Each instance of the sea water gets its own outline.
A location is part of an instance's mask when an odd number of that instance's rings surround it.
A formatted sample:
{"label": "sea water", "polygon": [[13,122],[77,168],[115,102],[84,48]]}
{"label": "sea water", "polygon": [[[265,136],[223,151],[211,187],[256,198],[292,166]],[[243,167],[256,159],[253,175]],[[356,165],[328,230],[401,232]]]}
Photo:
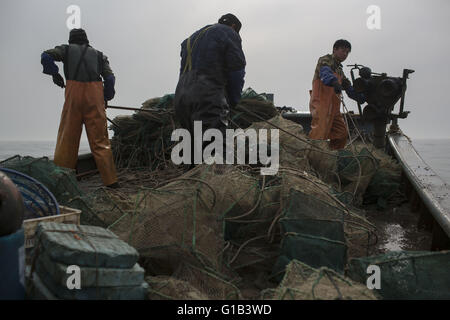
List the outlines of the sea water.
{"label": "sea water", "polygon": [[[54,141],[0,141],[0,161],[7,159],[16,155],[24,156],[41,157],[46,157],[53,158],[56,143],[55,139]],[[87,141],[80,141],[79,154],[89,153],[90,151],[89,145]]]}

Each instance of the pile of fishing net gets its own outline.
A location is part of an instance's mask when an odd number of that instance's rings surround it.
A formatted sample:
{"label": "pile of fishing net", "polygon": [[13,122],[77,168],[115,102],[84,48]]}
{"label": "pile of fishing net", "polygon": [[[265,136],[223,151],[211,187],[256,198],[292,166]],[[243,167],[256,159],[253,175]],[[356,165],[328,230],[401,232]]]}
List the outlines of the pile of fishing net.
{"label": "pile of fishing net", "polygon": [[[114,131],[114,135],[111,141],[114,158],[116,166],[120,168],[124,167],[128,168],[147,167],[152,170],[159,169],[164,169],[171,166],[171,149],[177,143],[171,141],[171,135],[173,130],[180,127],[179,121],[175,118],[175,112],[173,102],[174,98],[174,94],[168,94],[162,97],[149,99],[142,104],[142,109],[146,111],[136,111],[133,115],[125,116],[119,116],[113,119],[114,125],[110,125],[110,129]],[[241,101],[231,112],[231,119],[232,127],[246,128],[256,121],[260,121],[259,118],[268,119],[276,115],[278,112],[271,101],[269,101],[265,95],[256,93],[253,89],[249,88],[243,92]],[[251,114],[241,111],[240,107],[250,111],[254,114]]]}
{"label": "pile of fishing net", "polygon": [[297,260],[293,260],[287,265],[285,275],[277,288],[263,290],[261,293],[261,300],[378,300],[377,296],[363,284],[353,281],[334,271],[325,267],[321,267],[318,269],[313,268]]}
{"label": "pile of fishing net", "polygon": [[82,194],[77,182],[75,172],[74,170],[69,169],[56,166],[53,161],[50,160],[46,157],[36,158],[28,156],[23,156],[17,155],[0,162],[0,167],[12,169],[25,174],[37,180],[46,186],[54,195],[60,204],[66,205],[71,199]]}
{"label": "pile of fishing net", "polygon": [[376,266],[379,268],[378,279],[378,293],[384,299],[423,299],[432,300],[443,299],[447,300],[450,299],[450,272],[450,251],[431,252],[425,251],[399,251],[395,252],[391,252],[381,255],[351,259],[349,263],[349,276],[355,281],[359,281],[364,282],[368,276],[367,271],[369,266]]}
{"label": "pile of fishing net", "polygon": [[173,105],[173,95],[166,95],[160,98],[149,99],[143,103],[142,108],[148,111],[136,111],[133,115],[127,116],[119,116],[113,119],[114,124],[109,127],[114,131],[114,135],[111,141],[114,159],[116,166],[120,168],[123,167],[131,168],[136,167],[147,167],[153,170],[166,166],[170,156],[170,148],[173,143],[170,139],[172,131],[179,127],[179,123],[175,119],[175,115]]}
{"label": "pile of fishing net", "polygon": [[[366,256],[375,238],[374,227],[357,208],[364,198],[376,204],[380,198],[388,199],[390,195],[383,192],[383,183],[372,184],[381,167],[394,176],[397,170],[368,146],[353,144],[340,152],[330,150],[326,141],[310,141],[300,125],[278,115],[272,103],[263,96],[241,101],[241,114],[234,113],[233,125],[256,130],[259,136],[261,129],[279,129],[279,165],[274,175],[260,175],[261,164],[245,165],[202,164],[187,172],[170,164],[171,141],[170,134],[177,124],[173,111],[173,95],[163,97],[146,101],[143,107],[153,112],[138,112],[129,117],[118,117],[114,121],[121,129],[114,129],[113,149],[119,168],[120,189],[113,190],[98,186],[98,176],[86,177],[80,184],[84,187],[70,189],[76,184],[74,171],[50,166],[48,159],[29,160],[46,166],[47,173],[26,171],[45,184],[54,187],[58,200],[69,206],[83,210],[82,222],[107,228],[138,250],[141,264],[146,271],[150,299],[169,299],[222,299],[259,298],[264,291],[264,298],[285,297],[286,288],[293,292],[292,298],[372,298],[342,276],[347,272],[349,259]],[[309,268],[305,282],[294,282],[290,285],[281,279],[292,277],[292,260],[298,260]],[[264,147],[269,149],[276,141],[269,131]],[[19,158],[15,168],[29,168],[25,158]],[[320,289],[318,294],[311,285],[317,282]],[[371,187],[374,191],[367,198],[367,192]]]}
{"label": "pile of fishing net", "polygon": [[109,195],[105,188],[98,188],[99,182],[95,183],[96,187],[91,190],[86,190],[79,184],[75,170],[57,166],[47,157],[41,157],[37,158],[29,156],[23,156],[17,155],[0,162],[0,167],[12,169],[25,174],[35,179],[44,185],[55,197],[59,205],[62,205],[82,210],[81,221],[82,224],[91,224],[106,227],[103,221],[99,217],[99,213],[110,210],[109,206],[110,202],[106,201],[100,205],[97,200]]}
{"label": "pile of fishing net", "polygon": [[[349,257],[364,256],[373,238],[374,227],[361,215],[350,209],[336,197],[335,191],[343,192],[334,178],[335,174],[322,177],[320,173],[337,169],[338,154],[308,141],[300,125],[285,119],[279,115],[266,122],[255,122],[248,128],[259,129],[279,127],[280,165],[276,174],[271,176],[261,175],[259,165],[199,165],[194,169],[157,184],[143,183],[134,187],[134,191],[121,189],[117,191],[102,189],[93,198],[93,206],[100,208],[97,215],[103,224],[139,251],[142,264],[151,278],[151,297],[177,297],[176,293],[167,290],[178,284],[186,290],[180,281],[187,281],[200,296],[215,299],[225,299],[242,295],[246,298],[258,296],[261,290],[277,286],[289,261],[298,258],[315,267],[325,266],[343,274]],[[324,215],[301,216],[300,204],[304,205],[304,209],[311,208],[316,200]],[[313,256],[291,251],[299,246],[303,248],[314,247],[318,250]],[[299,221],[308,221],[308,230],[296,230]],[[338,260],[326,261],[331,251],[336,253],[332,256]],[[300,194],[310,202],[297,200]],[[212,290],[212,284],[220,284],[220,288]],[[363,188],[357,187],[357,194],[364,192]],[[269,134],[268,147],[273,142]],[[331,180],[336,186],[330,187]]]}

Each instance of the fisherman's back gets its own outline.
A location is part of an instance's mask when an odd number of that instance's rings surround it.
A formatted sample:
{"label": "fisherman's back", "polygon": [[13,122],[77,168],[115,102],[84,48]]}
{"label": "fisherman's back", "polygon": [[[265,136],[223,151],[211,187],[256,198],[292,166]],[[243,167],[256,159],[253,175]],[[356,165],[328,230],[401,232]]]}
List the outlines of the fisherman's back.
{"label": "fisherman's back", "polygon": [[[217,23],[218,24],[208,25],[195,32],[187,39],[182,42],[181,47],[181,59],[180,76],[184,73],[190,70],[196,70],[198,74],[204,75],[218,83],[225,85],[227,82],[227,73],[230,71],[240,70],[245,68],[246,61],[242,50],[241,39],[238,33],[228,26]],[[191,55],[189,60],[189,51],[191,51]]]}

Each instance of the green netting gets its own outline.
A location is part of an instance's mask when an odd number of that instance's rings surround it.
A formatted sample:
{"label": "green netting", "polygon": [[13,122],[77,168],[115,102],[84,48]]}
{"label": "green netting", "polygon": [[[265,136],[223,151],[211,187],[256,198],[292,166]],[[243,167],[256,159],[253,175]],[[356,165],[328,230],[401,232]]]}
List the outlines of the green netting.
{"label": "green netting", "polygon": [[182,280],[177,279],[173,277],[167,276],[149,276],[144,279],[149,284],[148,293],[148,299],[151,300],[207,300],[210,298],[205,294],[204,294],[194,287],[190,282]]}
{"label": "green netting", "polygon": [[347,256],[347,249],[344,231],[344,213],[341,209],[337,208],[297,190],[291,189],[290,194],[289,206],[284,217],[280,220],[284,236],[280,253],[281,255],[274,269],[274,274],[279,277],[285,267],[284,263],[293,259],[300,260],[313,267],[328,267],[343,274]]}
{"label": "green netting", "polygon": [[266,101],[267,99],[265,95],[266,94],[259,94],[250,87],[243,91],[241,95],[241,99],[253,99]]}
{"label": "green netting", "polygon": [[53,161],[49,160],[47,157],[37,158],[26,156],[24,157],[17,155],[15,156],[0,162],[0,166],[18,171],[30,176],[45,185],[53,194],[56,198],[59,204],[66,204],[73,198],[82,195],[82,193],[78,186],[76,179],[75,171],[73,170],[56,166]]}
{"label": "green netting", "polygon": [[261,299],[266,300],[358,300],[377,300],[376,295],[365,286],[354,282],[331,269],[324,267],[317,269],[311,267],[306,264],[296,260],[293,260],[287,265],[285,274],[281,282],[277,288],[273,289],[266,289],[261,292]]}
{"label": "green netting", "polygon": [[[278,285],[273,279],[273,274],[280,276],[290,261],[297,257],[314,266],[343,271],[347,255],[351,257],[364,255],[374,226],[349,207],[363,191],[359,185],[366,172],[364,163],[369,156],[354,149],[340,156],[324,144],[309,141],[300,125],[276,115],[276,110],[270,101],[250,91],[239,104],[283,129],[280,133],[280,166],[277,176],[261,176],[259,168],[245,165],[240,166],[202,165],[186,173],[171,165],[170,157],[171,149],[170,134],[178,125],[174,116],[172,95],[148,100],[142,105],[153,112],[137,112],[132,116],[115,118],[121,129],[114,128],[113,151],[119,168],[118,172],[121,188],[117,190],[102,188],[98,175],[93,177],[95,187],[84,192],[64,191],[67,197],[59,196],[67,206],[82,209],[82,223],[107,227],[138,250],[147,275],[162,276],[193,286],[192,297],[205,296],[215,299],[240,298],[237,287],[248,293],[250,287],[259,294],[260,290]],[[234,127],[261,129],[275,129],[272,125],[242,111],[231,110]],[[162,281],[153,286],[152,294],[168,298],[178,297],[176,292],[164,291],[164,284],[176,285],[172,282]],[[50,165],[41,176],[35,176],[38,180],[51,175],[52,169]],[[339,172],[337,163],[340,159],[346,160]],[[73,185],[77,184],[72,170]],[[382,159],[371,150],[376,159]],[[320,277],[319,283],[328,277]]]}
{"label": "green netting", "polygon": [[363,198],[372,179],[380,166],[380,162],[386,163],[387,155],[378,153],[364,143],[356,142],[351,143],[344,149],[337,151],[329,149],[328,141],[322,140],[314,140],[310,143],[316,148],[309,148],[307,156],[310,165],[315,175],[330,186],[330,191],[344,203],[348,205],[358,206],[362,204]]}
{"label": "green netting", "polygon": [[98,193],[105,193],[105,189],[99,189],[91,193],[86,193],[79,187],[76,176],[75,170],[56,166],[53,161],[46,157],[36,158],[28,156],[21,156],[17,155],[0,162],[0,166],[18,171],[28,175],[45,185],[53,194],[57,200],[59,205],[67,206],[81,210],[83,213],[81,216],[81,223],[86,224],[91,224],[103,227],[107,226],[102,220],[98,218],[98,214],[97,210],[108,210],[115,204],[105,201],[102,207],[94,208],[95,199],[98,198]]}
{"label": "green netting", "polygon": [[[382,151],[371,146],[368,146],[358,141],[344,150],[339,151],[338,165],[337,169],[339,177],[340,190],[353,193],[357,200],[351,203],[357,205],[366,204],[377,204],[377,208],[381,210],[387,208],[388,204],[391,200],[395,199],[394,195],[399,195],[399,190],[401,178],[401,168],[397,161]],[[356,153],[358,156],[351,156]],[[350,204],[346,200],[345,203]],[[337,195],[340,192],[336,191]]]}
{"label": "green netting", "polygon": [[382,210],[387,208],[389,199],[393,197],[400,187],[401,176],[399,171],[398,174],[394,173],[390,170],[384,168],[380,168],[380,169],[376,171],[367,188],[366,192],[364,196],[364,204],[376,204],[378,209]]}
{"label": "green netting", "polygon": [[175,96],[175,94],[167,94],[160,98],[160,99],[156,105],[155,107],[160,108],[164,108],[164,109],[168,108],[173,105],[173,101]]}
{"label": "green netting", "polygon": [[353,201],[353,197],[354,197],[352,193],[347,191],[341,192],[336,191],[333,187],[331,187],[330,192],[332,194],[340,201],[346,205],[351,205]]}
{"label": "green netting", "polygon": [[175,272],[173,276],[164,276],[148,277],[145,279],[149,286],[148,294],[150,299],[155,300],[174,300],[178,299],[189,300],[207,300],[211,299],[216,300],[241,299],[242,297],[238,288],[233,284],[214,274],[198,268],[189,264],[182,264],[179,269]]}
{"label": "green netting", "polygon": [[151,99],[144,102],[142,108],[150,111],[139,111],[130,116],[119,116],[112,120],[116,125],[109,126],[114,132],[111,142],[115,164],[119,168],[124,168],[147,167],[151,170],[170,166],[171,162],[166,160],[170,158],[170,148],[175,144],[171,140],[172,131],[179,127],[174,111],[172,95],[165,95],[164,97]]}
{"label": "green netting", "polygon": [[367,279],[372,273],[368,274],[367,269],[369,265],[377,265],[380,269],[381,288],[376,291],[385,299],[450,299],[450,251],[436,252],[424,252],[402,251],[400,252],[392,252],[382,255],[353,259],[349,261],[349,276],[356,281],[366,283]]}
{"label": "green netting", "polygon": [[[234,128],[242,128],[244,129],[250,126],[255,122],[259,122],[263,119],[267,120],[277,115],[278,112],[273,103],[267,99],[265,94],[259,94],[251,88],[247,88],[242,92],[241,99],[236,107],[232,108],[230,113],[232,126]],[[252,114],[246,112],[242,109],[248,110],[252,112]]]}
{"label": "green netting", "polygon": [[342,191],[352,192],[356,198],[356,203],[359,204],[362,202],[362,197],[378,167],[378,161],[366,147],[362,147],[359,151],[355,148],[350,152],[350,147],[346,149],[338,151],[337,167],[337,171],[341,185]]}
{"label": "green netting", "polygon": [[356,174],[355,173],[359,171],[359,168],[364,169],[370,171],[376,168],[377,164],[374,160],[374,157],[366,147],[362,147],[356,155],[348,149],[343,149],[338,151],[338,171],[343,179],[349,179],[345,182],[351,182]]}
{"label": "green netting", "polygon": [[[112,120],[116,125],[111,125],[110,129],[114,131],[114,135],[111,141],[115,163],[118,168],[128,168],[147,167],[152,170],[163,169],[173,166],[170,160],[171,149],[177,142],[171,141],[171,135],[173,131],[181,126],[175,115],[173,94],[167,94],[160,98],[153,98],[146,101],[142,104],[142,108],[147,111],[136,111],[133,115],[127,116],[119,116]],[[231,110],[230,119],[231,117],[232,128],[246,128],[256,121],[260,121],[259,117],[265,119],[273,118],[278,112],[272,102],[268,101],[263,95],[258,94],[250,88],[245,90],[242,98],[237,107]],[[257,117],[237,108],[249,110],[258,116]]]}

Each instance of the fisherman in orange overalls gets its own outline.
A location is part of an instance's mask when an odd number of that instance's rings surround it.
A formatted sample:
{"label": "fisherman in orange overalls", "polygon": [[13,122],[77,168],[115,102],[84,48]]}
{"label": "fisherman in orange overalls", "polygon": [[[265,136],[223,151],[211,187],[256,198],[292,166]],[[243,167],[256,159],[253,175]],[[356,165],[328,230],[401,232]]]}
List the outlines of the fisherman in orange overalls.
{"label": "fisherman in orange overalls", "polygon": [[352,86],[350,81],[344,75],[341,62],[345,61],[351,49],[351,44],[346,40],[341,39],[336,41],[333,46],[333,53],[319,58],[316,68],[312,84],[310,103],[310,110],[312,117],[311,130],[309,136],[311,139],[322,140],[330,139],[330,149],[341,149],[345,147],[347,140],[347,129],[340,111],[340,102],[342,89],[344,89],[350,98],[364,104],[365,99],[363,95],[356,93]]}
{"label": "fisherman in orange overalls", "polygon": [[[91,151],[93,155],[104,185],[113,188],[118,188],[116,172],[110,142],[108,136],[105,106],[105,101],[111,100],[115,94],[115,77],[109,65],[107,57],[89,45],[86,33],[83,29],[71,29],[68,43],[43,52],[41,56],[41,62],[43,66],[43,73],[51,75],[55,84],[65,89],[65,101],[61,116],[54,158],[54,163],[58,166],[75,169],[78,157],[79,144],[82,131],[82,125],[85,125],[87,135]],[[64,73],[67,81],[66,86],[54,61],[61,61],[64,65]]]}

